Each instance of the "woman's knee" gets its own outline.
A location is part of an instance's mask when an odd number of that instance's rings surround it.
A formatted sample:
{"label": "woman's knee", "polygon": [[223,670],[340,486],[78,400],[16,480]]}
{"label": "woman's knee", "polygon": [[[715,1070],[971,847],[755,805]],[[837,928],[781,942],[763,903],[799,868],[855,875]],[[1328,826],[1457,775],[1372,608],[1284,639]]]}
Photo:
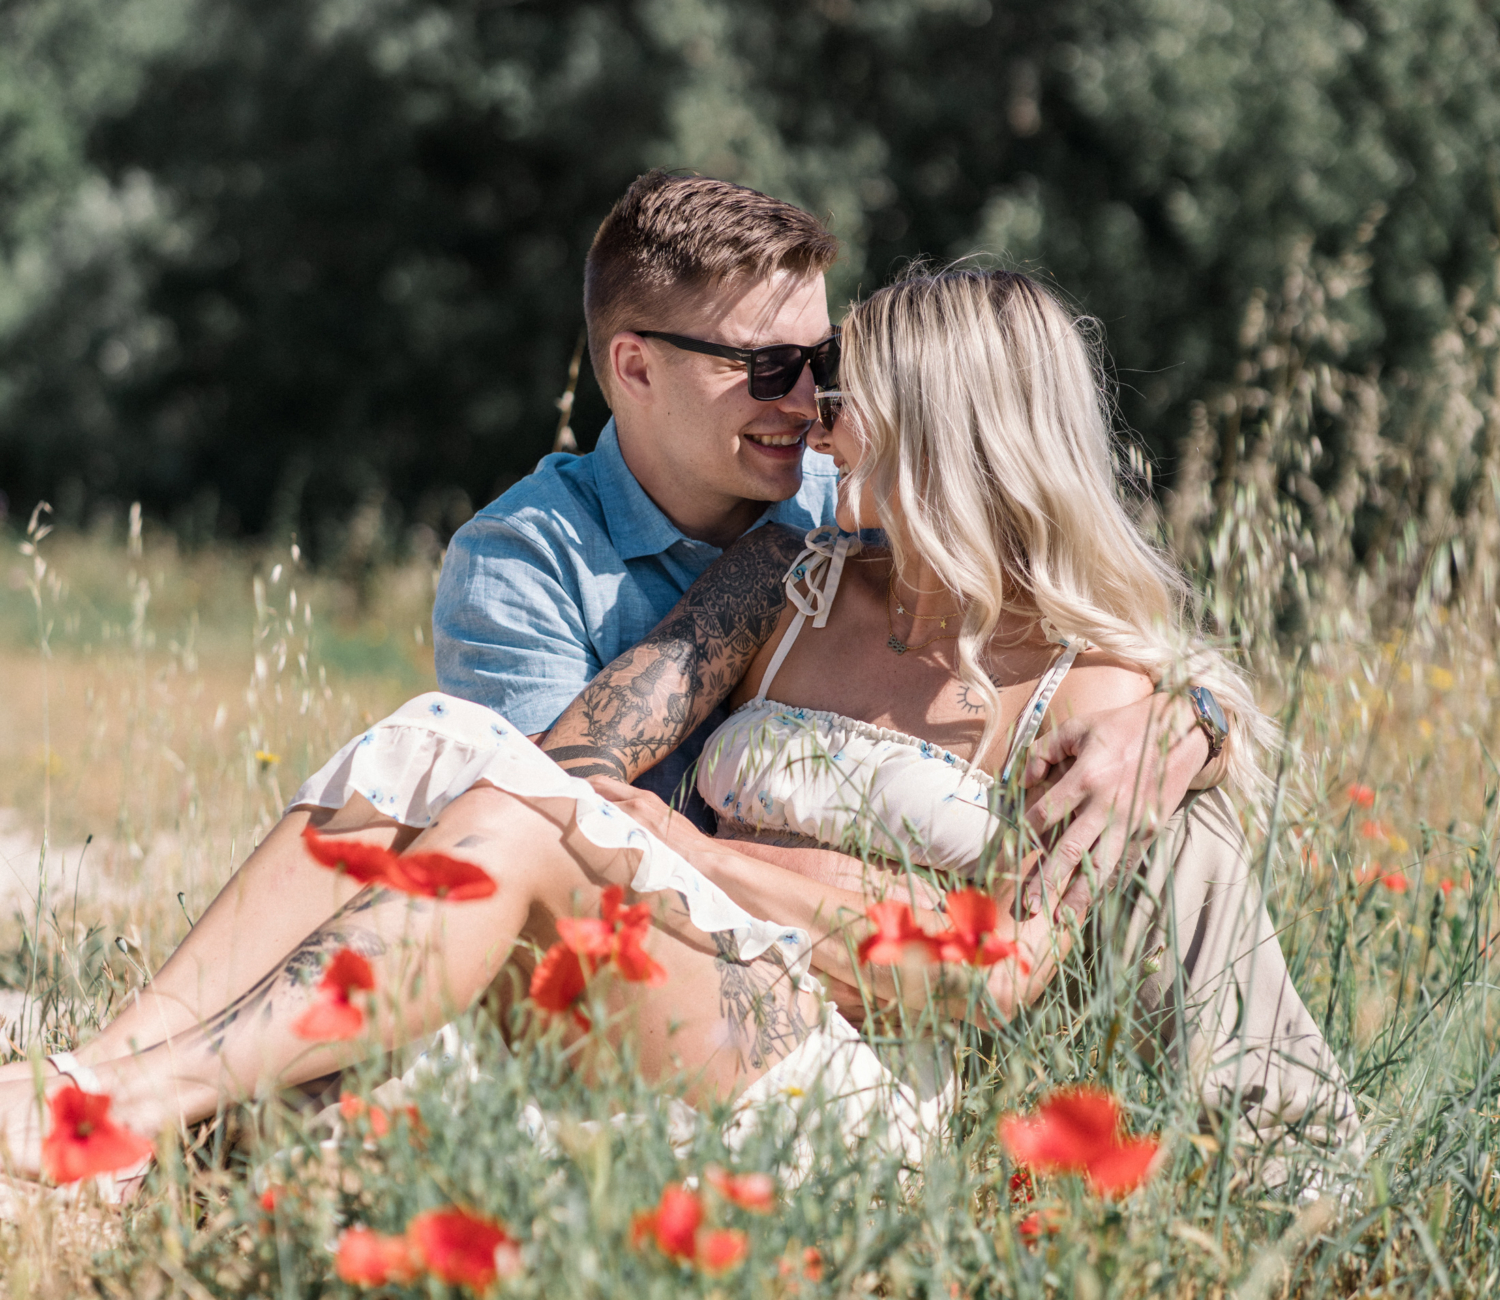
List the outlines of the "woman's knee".
{"label": "woman's knee", "polygon": [[569,890],[588,886],[588,855],[575,845],[574,801],[525,798],[481,781],[446,805],[412,846],[416,850],[442,852],[477,863],[513,888],[521,888],[541,902],[555,895],[565,900]]}

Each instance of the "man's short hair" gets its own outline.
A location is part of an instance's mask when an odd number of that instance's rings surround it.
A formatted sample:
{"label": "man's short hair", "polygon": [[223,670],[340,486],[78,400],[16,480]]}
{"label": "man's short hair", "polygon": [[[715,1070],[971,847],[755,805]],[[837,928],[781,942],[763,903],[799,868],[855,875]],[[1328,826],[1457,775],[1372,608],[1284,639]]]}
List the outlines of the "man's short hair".
{"label": "man's short hair", "polygon": [[584,306],[591,362],[608,398],[608,346],[620,330],[671,326],[670,312],[684,297],[736,281],[754,282],[781,271],[809,277],[824,272],[836,259],[839,243],[815,217],[793,205],[739,185],[698,176],[679,176],[655,169],[638,178],[614,206],[595,234],[585,265]]}

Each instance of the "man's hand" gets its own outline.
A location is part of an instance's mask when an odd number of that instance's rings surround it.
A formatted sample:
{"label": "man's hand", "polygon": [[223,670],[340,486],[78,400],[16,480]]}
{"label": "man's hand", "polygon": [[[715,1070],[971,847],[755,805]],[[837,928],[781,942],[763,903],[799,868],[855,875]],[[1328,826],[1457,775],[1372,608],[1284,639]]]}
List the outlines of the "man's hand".
{"label": "man's hand", "polygon": [[[1027,789],[1044,782],[1053,768],[1071,759],[1070,766],[1027,812],[1027,821],[1040,836],[1072,815],[1072,821],[1026,883],[1024,901],[1035,913],[1047,900],[1056,919],[1067,906],[1081,917],[1094,897],[1114,876],[1132,839],[1153,835],[1183,799],[1208,757],[1208,741],[1185,700],[1156,693],[1127,706],[1067,720],[1034,742],[1022,780]],[[1090,853],[1091,881],[1081,865],[1085,852]]]}

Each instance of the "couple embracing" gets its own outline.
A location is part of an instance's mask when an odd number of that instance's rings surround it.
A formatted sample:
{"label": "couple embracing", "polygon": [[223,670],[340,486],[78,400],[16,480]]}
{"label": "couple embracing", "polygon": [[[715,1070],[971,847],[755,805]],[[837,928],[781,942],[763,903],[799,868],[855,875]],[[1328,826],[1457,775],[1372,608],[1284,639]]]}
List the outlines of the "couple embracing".
{"label": "couple embracing", "polygon": [[[1292,985],[1253,874],[1231,795],[1252,796],[1266,723],[1241,675],[1183,623],[1183,578],[1137,531],[1114,473],[1108,398],[1085,329],[1054,295],[1024,274],[965,270],[909,275],[852,306],[839,333],[830,328],[823,276],[838,247],[818,221],[793,206],[724,182],[653,173],[638,179],[603,222],[587,259],[585,305],[592,363],[614,416],[587,457],[554,456],[460,529],[446,555],[434,617],[440,692],[417,698],[346,746],[316,773],[139,997],[94,1040],[51,1060],[44,1087],[109,1092],[119,1119],[143,1134],[213,1114],[226,1100],[325,1076],[351,1063],[349,1044],[310,1045],[293,1031],[335,951],[361,953],[382,989],[374,1027],[387,1048],[430,1034],[557,940],[560,920],[595,915],[614,886],[650,910],[643,949],[667,977],[611,990],[647,1076],[686,1078],[689,1101],[732,1097],[746,1111],[815,1086],[858,1126],[878,1108],[911,1161],[939,1134],[955,1088],[950,1071],[913,1071],[860,1036],[858,1018],[869,1003],[936,998],[937,1014],[1005,1018],[1039,996],[1077,939],[1108,948],[1171,1067],[1189,1074],[1206,1108],[1236,1104],[1267,1152],[1296,1141],[1352,1150],[1360,1138],[1345,1077]],[[873,904],[901,900],[925,931],[944,930],[944,893],[973,887],[996,903],[995,942],[1011,955],[987,968],[984,997],[942,1000],[943,981],[899,980],[890,967],[856,962]],[[320,869],[306,854],[307,827],[341,851],[439,852],[481,866],[499,887],[481,901],[417,900]],[[28,1070],[0,1071],[0,1126],[19,1172],[35,1171],[42,1124]]]}

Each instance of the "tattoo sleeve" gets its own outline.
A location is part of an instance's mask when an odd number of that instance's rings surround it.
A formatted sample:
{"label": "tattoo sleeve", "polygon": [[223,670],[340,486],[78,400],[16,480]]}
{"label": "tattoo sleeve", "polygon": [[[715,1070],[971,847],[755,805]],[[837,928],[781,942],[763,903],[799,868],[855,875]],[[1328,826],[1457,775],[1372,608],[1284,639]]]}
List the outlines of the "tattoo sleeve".
{"label": "tattoo sleeve", "polygon": [[786,601],[783,578],[802,546],[801,536],[786,527],[768,524],[745,535],[708,568],[667,616],[643,641],[605,667],[564,713],[541,745],[557,763],[577,776],[609,775],[629,782],[671,753],[732,691],[775,628]]}

